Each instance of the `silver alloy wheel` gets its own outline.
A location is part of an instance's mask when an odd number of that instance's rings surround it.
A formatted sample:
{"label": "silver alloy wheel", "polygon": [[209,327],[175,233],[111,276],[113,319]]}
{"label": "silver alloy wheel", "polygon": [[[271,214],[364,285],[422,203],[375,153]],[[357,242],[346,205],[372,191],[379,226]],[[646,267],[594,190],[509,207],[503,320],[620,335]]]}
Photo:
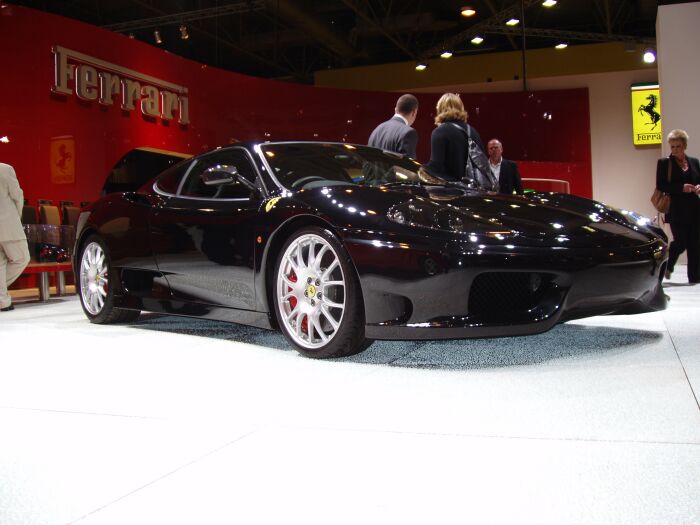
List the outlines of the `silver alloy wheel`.
{"label": "silver alloy wheel", "polygon": [[108,290],[108,270],[105,253],[100,245],[96,242],[92,242],[85,247],[82,253],[79,272],[81,296],[83,304],[90,314],[95,316],[99,314],[103,309]]}
{"label": "silver alloy wheel", "polygon": [[346,283],[338,255],[326,239],[316,234],[304,234],[295,239],[287,248],[282,257],[276,276],[277,305],[281,320],[287,332],[298,345],[307,349],[318,349],[328,344],[336,334],[340,326],[345,309],[345,291]]}

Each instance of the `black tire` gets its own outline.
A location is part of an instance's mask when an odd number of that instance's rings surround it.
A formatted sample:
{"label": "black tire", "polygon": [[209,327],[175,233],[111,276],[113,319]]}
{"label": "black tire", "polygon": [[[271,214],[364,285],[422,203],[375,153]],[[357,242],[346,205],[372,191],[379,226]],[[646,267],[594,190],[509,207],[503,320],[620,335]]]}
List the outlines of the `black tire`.
{"label": "black tire", "polygon": [[81,247],[78,262],[78,272],[76,276],[76,286],[83,310],[90,321],[97,324],[127,323],[133,321],[139,317],[141,311],[135,310],[127,310],[114,307],[114,287],[110,282],[112,270],[110,253],[103,240],[98,236],[93,234],[88,237]]}
{"label": "black tire", "polygon": [[340,242],[330,231],[317,227],[306,227],[293,233],[285,243],[277,259],[271,284],[274,310],[280,329],[287,339],[302,355],[313,358],[333,358],[349,356],[361,352],[365,347],[365,321],[363,301],[359,280],[349,256]]}

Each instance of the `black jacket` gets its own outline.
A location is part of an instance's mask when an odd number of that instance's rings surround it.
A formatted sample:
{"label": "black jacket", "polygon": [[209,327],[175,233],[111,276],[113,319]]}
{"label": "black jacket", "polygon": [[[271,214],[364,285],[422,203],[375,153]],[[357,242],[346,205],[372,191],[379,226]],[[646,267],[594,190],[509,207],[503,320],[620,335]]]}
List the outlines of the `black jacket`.
{"label": "black jacket", "polygon": [[471,137],[484,152],[483,145],[479,134],[476,129],[462,121],[445,121],[434,129],[431,136],[431,159],[425,167],[432,175],[451,181],[460,181],[465,175],[465,170],[467,155],[467,138],[464,132],[458,129],[452,122],[456,123],[465,130],[471,128]]}
{"label": "black jacket", "polygon": [[[700,198],[694,193],[683,193],[683,184],[700,184],[700,164],[697,158],[687,156],[689,167],[688,172],[683,173],[678,163],[667,157],[659,159],[657,163],[656,182],[656,187],[662,191],[669,194],[671,198],[671,206],[669,211],[666,215],[666,220],[670,223],[690,223],[700,221]],[[668,165],[671,161],[671,180],[668,182]]]}
{"label": "black jacket", "polygon": [[523,193],[521,177],[516,163],[502,157],[499,178],[499,193],[512,194],[514,191],[519,194]]}
{"label": "black jacket", "polygon": [[409,126],[399,117],[395,116],[379,125],[371,134],[367,145],[384,150],[404,154],[411,158],[416,158],[416,150],[418,137],[415,129]]}

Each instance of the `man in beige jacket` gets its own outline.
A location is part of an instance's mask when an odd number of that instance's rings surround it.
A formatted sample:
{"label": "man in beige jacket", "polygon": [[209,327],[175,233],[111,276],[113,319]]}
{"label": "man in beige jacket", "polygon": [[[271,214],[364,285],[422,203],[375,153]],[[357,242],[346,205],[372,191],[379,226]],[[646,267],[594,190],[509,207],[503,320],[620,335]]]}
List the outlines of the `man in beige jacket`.
{"label": "man in beige jacket", "polygon": [[13,309],[8,291],[8,287],[19,277],[30,260],[27,242],[21,221],[21,215],[24,201],[23,192],[19,185],[14,169],[10,165],[0,163],[0,311],[5,312]]}

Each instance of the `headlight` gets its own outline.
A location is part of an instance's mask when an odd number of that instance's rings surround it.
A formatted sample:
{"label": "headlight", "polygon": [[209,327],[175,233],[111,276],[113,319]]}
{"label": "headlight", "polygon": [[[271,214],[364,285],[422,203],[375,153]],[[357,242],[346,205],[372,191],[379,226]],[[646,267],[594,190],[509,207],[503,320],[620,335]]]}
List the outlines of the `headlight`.
{"label": "headlight", "polygon": [[388,218],[392,221],[400,224],[404,224],[407,222],[405,214],[402,210],[391,208],[388,213]]}
{"label": "headlight", "polygon": [[653,220],[637,212],[610,207],[608,209],[608,216],[618,222],[622,222],[627,226],[633,229],[642,229],[652,233],[665,241],[668,241],[668,237],[661,227],[655,224]]}
{"label": "headlight", "polygon": [[455,233],[467,233],[467,229],[469,225],[475,226],[464,213],[458,209],[446,209],[430,202],[422,201],[411,201],[392,206],[387,213],[387,218],[391,221],[399,224],[428,229],[445,231]]}

